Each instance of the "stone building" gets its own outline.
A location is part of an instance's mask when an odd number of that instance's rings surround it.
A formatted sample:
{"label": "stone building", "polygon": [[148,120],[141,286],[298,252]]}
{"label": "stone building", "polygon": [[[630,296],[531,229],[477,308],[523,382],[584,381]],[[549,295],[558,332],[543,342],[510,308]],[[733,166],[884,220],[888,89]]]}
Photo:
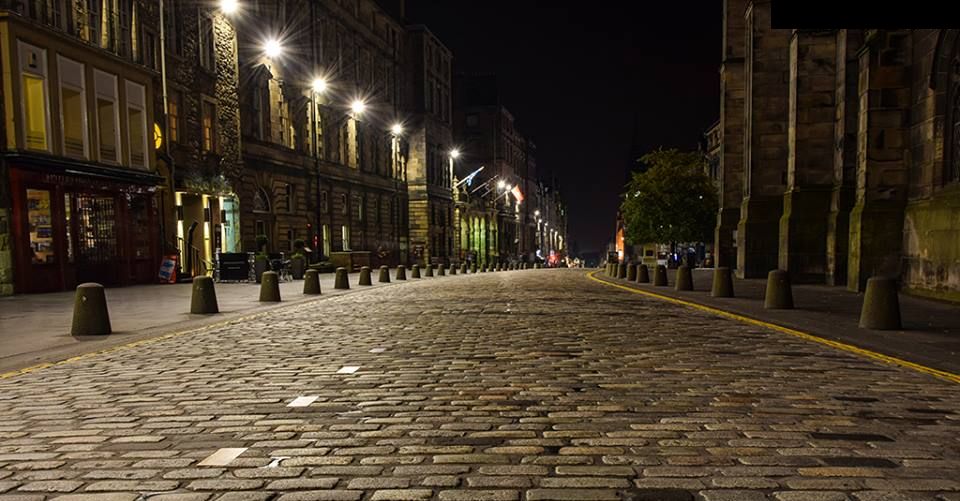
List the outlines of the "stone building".
{"label": "stone building", "polygon": [[898,276],[906,292],[959,301],[960,295],[960,103],[960,49],[957,30],[795,30],[771,28],[769,0],[725,0],[720,129],[720,210],[715,241],[721,265],[735,265],[739,276],[758,277],[777,267],[788,270],[797,281],[843,285],[852,290],[862,290],[868,277],[880,275]]}
{"label": "stone building", "polygon": [[405,83],[402,71],[404,52],[404,30],[400,23],[371,0],[339,1],[265,0],[245,2],[239,33],[240,84],[244,172],[239,188],[241,231],[244,250],[255,250],[258,236],[266,236],[268,252],[289,252],[300,239],[320,257],[343,263],[395,264],[407,261],[407,214],[406,159],[409,146],[402,136],[391,133],[391,125],[401,118]]}
{"label": "stone building", "polygon": [[212,268],[218,252],[241,252],[239,188],[242,184],[243,166],[241,157],[239,85],[236,28],[237,15],[220,11],[214,3],[198,3],[185,0],[164,0],[164,57],[161,66],[158,53],[152,59],[159,71],[155,79],[155,104],[164,132],[159,157],[160,162],[170,173],[160,202],[164,218],[166,252],[177,251],[181,270],[187,276],[201,275]]}
{"label": "stone building", "polygon": [[81,282],[94,281],[111,285],[155,282],[163,236],[158,190],[169,173],[156,160],[154,135],[159,17],[156,2],[141,0],[4,0],[0,2],[0,62],[3,68],[0,161],[0,295],[16,292],[43,292],[70,289]]}
{"label": "stone building", "polygon": [[455,234],[453,191],[454,164],[459,153],[452,141],[452,109],[451,52],[424,26],[410,26],[406,28],[407,38],[406,74],[410,80],[407,88],[409,93],[409,115],[402,124],[403,135],[409,146],[409,157],[407,165],[407,181],[409,212],[409,235],[412,263],[456,264],[460,260],[454,248]]}

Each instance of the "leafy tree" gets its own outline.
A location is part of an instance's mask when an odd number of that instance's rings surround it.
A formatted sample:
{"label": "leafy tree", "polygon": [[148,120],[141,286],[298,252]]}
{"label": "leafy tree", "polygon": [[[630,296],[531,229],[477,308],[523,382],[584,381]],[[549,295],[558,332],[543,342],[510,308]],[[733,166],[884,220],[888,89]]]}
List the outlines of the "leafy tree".
{"label": "leafy tree", "polygon": [[641,157],[641,162],[648,167],[645,171],[634,173],[626,186],[621,209],[625,225],[625,238],[632,243],[659,243],[707,241],[711,239],[718,208],[717,195],[713,184],[704,171],[705,160],[700,153],[658,149]]}

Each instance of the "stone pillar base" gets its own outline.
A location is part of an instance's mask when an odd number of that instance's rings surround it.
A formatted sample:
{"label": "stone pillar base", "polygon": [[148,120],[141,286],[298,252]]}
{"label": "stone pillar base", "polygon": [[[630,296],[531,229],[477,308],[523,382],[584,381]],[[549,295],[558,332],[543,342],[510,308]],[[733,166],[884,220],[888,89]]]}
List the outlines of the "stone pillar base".
{"label": "stone pillar base", "polygon": [[829,214],[831,199],[831,191],[826,188],[796,188],[784,194],[783,214],[780,220],[779,253],[779,268],[789,272],[793,283],[824,283],[827,266],[827,219]]}
{"label": "stone pillar base", "polygon": [[737,264],[736,277],[741,278],[764,278],[771,270],[778,269],[779,221],[782,210],[783,197],[746,197],[741,207],[737,233]]}
{"label": "stone pillar base", "polygon": [[825,283],[832,286],[839,286],[847,284],[850,223],[850,215],[853,196],[852,190],[834,190],[832,194],[832,208],[827,219],[827,268],[825,276]]}
{"label": "stone pillar base", "polygon": [[904,212],[904,203],[896,200],[873,200],[859,203],[853,208],[850,217],[850,232],[848,262],[847,288],[852,291],[860,292],[864,290],[868,279],[874,276],[901,277],[901,255],[903,236]]}
{"label": "stone pillar base", "polygon": [[735,236],[738,228],[738,224],[740,217],[740,207],[730,208],[728,207],[719,209],[714,235],[714,255],[715,267],[724,267],[735,268],[737,263],[736,239]]}

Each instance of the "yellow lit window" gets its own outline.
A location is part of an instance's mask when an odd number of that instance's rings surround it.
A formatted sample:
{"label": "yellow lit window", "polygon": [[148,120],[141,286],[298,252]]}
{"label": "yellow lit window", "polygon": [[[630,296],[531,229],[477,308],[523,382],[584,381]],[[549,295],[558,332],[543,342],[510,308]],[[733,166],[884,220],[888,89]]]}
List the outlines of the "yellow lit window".
{"label": "yellow lit window", "polygon": [[30,74],[23,74],[24,108],[24,124],[26,148],[36,150],[48,151],[47,133],[45,83],[43,78]]}

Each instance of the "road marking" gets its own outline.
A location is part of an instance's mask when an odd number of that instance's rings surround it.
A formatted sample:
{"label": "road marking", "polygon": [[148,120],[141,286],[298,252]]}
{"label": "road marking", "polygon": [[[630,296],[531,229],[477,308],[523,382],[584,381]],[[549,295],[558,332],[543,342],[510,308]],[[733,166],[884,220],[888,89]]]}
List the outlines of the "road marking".
{"label": "road marking", "polygon": [[588,278],[602,284],[680,305],[685,306],[726,318],[762,327],[841,350],[885,363],[906,368],[955,383],[960,383],[960,375],[926,366],[845,343],[828,339],[787,327],[719,309],[691,301],[684,300],[644,290],[613,283],[596,277],[601,271],[595,271],[587,274]]}
{"label": "road marking", "polygon": [[307,407],[319,398],[319,396],[300,396],[295,399],[288,404],[287,407]]}
{"label": "road marking", "polygon": [[248,449],[246,448],[221,448],[199,463],[198,466],[226,466],[240,455]]}
{"label": "road marking", "polygon": [[383,348],[374,348],[368,351],[371,353],[381,353],[385,351],[387,349]]}
{"label": "road marking", "polygon": [[358,366],[343,366],[336,372],[339,374],[352,374],[358,371],[361,368]]}

